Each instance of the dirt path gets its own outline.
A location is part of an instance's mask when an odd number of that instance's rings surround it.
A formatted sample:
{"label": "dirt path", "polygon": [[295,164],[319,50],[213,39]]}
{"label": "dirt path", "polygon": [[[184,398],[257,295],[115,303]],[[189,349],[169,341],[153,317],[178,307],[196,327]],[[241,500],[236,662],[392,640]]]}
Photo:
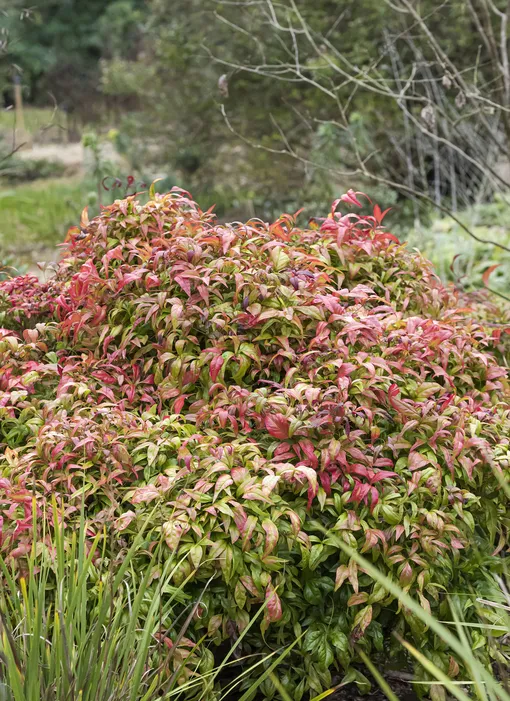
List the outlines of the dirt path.
{"label": "dirt path", "polygon": [[71,144],[57,144],[35,145],[29,150],[23,150],[19,152],[19,157],[25,160],[40,160],[57,161],[62,163],[67,166],[73,166],[80,167],[84,161],[84,150],[81,143],[73,143]]}
{"label": "dirt path", "polygon": [[[87,164],[92,158],[90,151],[84,148],[81,143],[54,143],[50,144],[36,144],[30,149],[22,150],[18,152],[19,157],[25,160],[40,160],[57,161],[69,167],[81,168]],[[117,153],[111,143],[107,142],[101,145],[101,158],[114,162],[120,162],[121,158]]]}

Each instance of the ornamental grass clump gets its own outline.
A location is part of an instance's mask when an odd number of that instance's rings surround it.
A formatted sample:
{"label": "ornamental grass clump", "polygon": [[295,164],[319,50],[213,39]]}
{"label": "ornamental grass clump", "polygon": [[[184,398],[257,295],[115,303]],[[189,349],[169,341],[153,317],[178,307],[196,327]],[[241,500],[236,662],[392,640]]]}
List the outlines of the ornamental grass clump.
{"label": "ornamental grass clump", "polygon": [[[445,621],[450,615],[448,593],[464,592],[464,618],[476,616],[470,595],[488,590],[488,573],[500,571],[499,553],[506,550],[510,511],[504,485],[509,476],[509,393],[505,367],[505,327],[486,322],[495,310],[441,285],[426,259],[410,251],[382,227],[384,212],[368,203],[369,215],[352,212],[362,204],[352,190],[334,203],[330,215],[314,228],[301,230],[289,215],[270,225],[253,219],[245,224],[218,224],[212,212],[202,212],[184,191],[175,190],[141,205],[132,196],[105,208],[100,216],[70,231],[56,276],[49,284],[26,278],[0,283],[0,428],[2,445],[0,489],[1,552],[21,573],[34,536],[33,507],[41,514],[53,496],[71,533],[85,501],[88,537],[104,533],[104,547],[117,555],[151,516],[147,550],[162,542],[177,563],[171,578],[188,599],[172,602],[172,616],[184,615],[190,601],[200,601],[186,634],[197,646],[193,655],[221,654],[238,640],[262,605],[260,617],[243,638],[243,652],[264,653],[295,644],[278,671],[279,681],[295,701],[323,690],[345,676],[364,687],[360,651],[374,659],[401,649],[392,632],[408,639],[450,676],[463,679],[463,663],[408,609],[404,607],[344,549],[360,552],[429,611]],[[477,655],[488,664],[489,647],[485,638],[477,642]],[[261,685],[265,699],[277,693],[270,674]],[[143,577],[144,560],[140,554],[137,568]]]}

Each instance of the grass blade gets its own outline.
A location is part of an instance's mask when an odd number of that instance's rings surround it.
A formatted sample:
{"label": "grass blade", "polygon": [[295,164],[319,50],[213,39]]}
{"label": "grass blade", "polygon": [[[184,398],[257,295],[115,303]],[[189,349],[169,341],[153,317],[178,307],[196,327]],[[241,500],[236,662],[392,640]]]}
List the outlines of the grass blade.
{"label": "grass blade", "polygon": [[386,681],[365,652],[360,646],[356,646],[356,650],[362,660],[381,690],[389,701],[399,701],[399,700]]}

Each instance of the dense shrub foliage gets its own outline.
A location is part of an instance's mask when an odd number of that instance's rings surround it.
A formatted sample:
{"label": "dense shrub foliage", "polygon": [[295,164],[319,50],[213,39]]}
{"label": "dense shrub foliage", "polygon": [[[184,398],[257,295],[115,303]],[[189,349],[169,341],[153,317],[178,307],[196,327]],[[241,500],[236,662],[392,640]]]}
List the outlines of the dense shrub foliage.
{"label": "dense shrub foliage", "polygon": [[[392,629],[411,639],[452,677],[463,672],[446,648],[345,553],[344,544],[359,551],[443,620],[450,614],[447,593],[460,592],[468,621],[471,609],[470,591],[484,591],[487,572],[499,568],[497,554],[505,547],[510,514],[501,480],[508,480],[509,448],[508,388],[503,360],[505,328],[485,322],[497,312],[479,299],[473,304],[440,284],[427,262],[383,229],[381,209],[370,206],[371,215],[340,214],[360,204],[352,191],[334,203],[330,215],[315,228],[301,231],[287,215],[272,225],[253,220],[245,224],[219,225],[211,212],[203,212],[180,190],[139,205],[133,198],[115,202],[99,217],[71,231],[56,278],[46,284],[27,277],[0,283],[2,326],[0,344],[1,480],[2,551],[21,569],[32,538],[32,503],[42,515],[50,495],[56,495],[70,529],[85,499],[90,537],[106,530],[105,548],[120,551],[149,517],[153,526],[146,545],[162,539],[179,561],[172,578],[191,598],[173,604],[174,615],[202,596],[187,638],[199,642],[203,665],[209,665],[216,643],[236,641],[263,603],[265,607],[242,641],[246,651],[270,651],[299,639],[280,678],[295,700],[324,688],[346,674],[363,685],[357,646],[373,654],[392,647]],[[478,636],[479,655],[487,655],[487,641]],[[262,685],[268,699],[275,693],[269,680]]]}

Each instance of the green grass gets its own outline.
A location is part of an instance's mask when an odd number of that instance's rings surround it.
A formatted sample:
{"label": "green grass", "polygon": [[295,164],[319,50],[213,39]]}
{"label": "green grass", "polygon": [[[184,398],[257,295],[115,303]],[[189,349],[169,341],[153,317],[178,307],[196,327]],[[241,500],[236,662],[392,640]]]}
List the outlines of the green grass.
{"label": "green grass", "polygon": [[0,251],[25,254],[35,247],[53,246],[62,242],[69,227],[78,223],[81,211],[88,203],[88,188],[81,178],[67,178],[37,181],[13,187],[0,186]]}
{"label": "green grass", "polygon": [[[274,701],[292,701],[279,679],[279,667],[300,638],[264,656],[252,655],[241,658],[243,670],[232,679],[228,669],[248,630],[256,624],[265,606],[259,609],[225,658],[214,660],[213,650],[202,647],[200,641],[190,650],[187,635],[202,595],[193,598],[186,592],[186,581],[175,587],[172,574],[180,563],[159,542],[151,549],[144,524],[132,543],[111,560],[106,553],[105,533],[99,531],[94,539],[86,536],[88,527],[83,505],[79,528],[70,535],[63,526],[48,525],[46,544],[32,545],[24,577],[16,576],[14,563],[0,559],[0,701],[148,701],[225,701],[230,690],[240,693],[239,701],[257,701],[263,679],[270,678],[277,691]],[[400,635],[395,636],[425,672],[425,678],[415,680],[415,689],[427,690],[432,701],[455,699],[459,701],[510,701],[502,665],[499,679],[477,658],[468,624],[464,623],[460,611],[450,622],[435,620],[427,611],[368,560],[346,546],[345,551],[387,591],[393,593],[404,606],[437,634],[438,646],[446,645],[465,665],[472,679],[461,683],[449,676]],[[501,580],[501,596],[490,602],[473,596],[480,611],[480,626],[475,625],[483,635],[494,635],[495,659],[507,663],[497,639],[510,631],[509,596]],[[364,664],[388,701],[400,701],[373,661],[363,652]],[[152,594],[147,585],[157,570],[159,586]],[[333,687],[309,701],[322,701],[334,693]],[[176,655],[183,641],[190,656]],[[256,670],[258,674],[250,685],[244,680]],[[56,503],[53,499],[53,523],[58,523]],[[491,611],[497,615],[489,621],[486,617]]]}
{"label": "green grass", "polygon": [[[90,217],[97,215],[97,186],[90,177],[72,176],[74,177],[42,179],[17,185],[9,184],[6,179],[0,179],[0,262],[7,257],[15,257],[17,267],[32,262],[32,252],[54,247],[63,242],[69,227],[79,224],[81,211],[88,206]],[[122,195],[122,191],[112,190],[111,192],[101,191],[102,204],[105,205]],[[146,196],[142,194],[139,199],[143,201]]]}
{"label": "green grass", "polygon": [[[242,658],[245,669],[221,689],[219,683],[248,630],[256,624],[265,607],[259,609],[228,654],[216,664],[212,651],[186,638],[202,596],[192,598],[186,591],[186,579],[179,587],[173,584],[173,574],[181,563],[160,543],[151,542],[145,531],[150,519],[139,531],[132,544],[110,560],[106,553],[105,534],[99,531],[94,539],[86,535],[89,528],[82,504],[79,529],[70,536],[61,524],[53,528],[49,521],[45,542],[34,543],[27,559],[27,572],[21,577],[13,562],[0,559],[0,701],[171,701],[222,701],[231,690],[243,690],[238,701],[253,701],[263,680],[269,676],[279,688],[278,667],[298,641],[264,655],[252,655]],[[160,586],[152,593],[148,585],[155,575]],[[258,671],[258,678],[250,684],[245,682],[246,675]],[[54,499],[52,524],[59,523],[58,510]],[[282,701],[290,701],[283,689]],[[310,700],[321,701],[327,693]]]}
{"label": "green grass", "polygon": [[[52,108],[47,108],[25,107],[23,111],[24,116],[25,128],[30,135],[34,136],[43,129],[53,124],[62,124],[63,118],[62,114]],[[0,110],[0,132],[4,132],[6,136],[13,130],[16,125],[16,117],[14,109],[4,110]]]}
{"label": "green grass", "polygon": [[[357,552],[342,544],[342,549],[367,573],[387,591],[397,597],[400,604],[435,633],[439,648],[446,647],[462,662],[471,677],[466,681],[458,681],[441,669],[429,658],[400,635],[395,633],[397,639],[422,669],[426,678],[414,681],[415,689],[422,685],[429,690],[431,701],[446,701],[454,698],[460,701],[470,701],[475,698],[481,701],[510,701],[508,685],[508,636],[510,629],[510,598],[503,580],[496,580],[500,588],[494,600],[488,601],[477,597],[476,592],[465,592],[462,596],[471,598],[477,609],[480,622],[469,624],[464,622],[457,594],[451,599],[453,616],[451,621],[441,621],[435,618],[393,580],[386,576],[373,564]],[[492,656],[498,669],[497,675],[477,657],[475,640],[471,633],[473,629],[479,634],[491,638]],[[367,665],[381,690],[389,701],[395,701],[395,695],[373,665],[370,659]]]}
{"label": "green grass", "polygon": [[[145,572],[138,577],[134,562],[146,549],[142,530],[119,562],[110,562],[102,550],[100,532],[93,543],[87,542],[85,518],[83,514],[79,532],[67,541],[60,525],[51,534],[51,549],[37,552],[34,546],[28,560],[28,576],[16,579],[7,562],[0,559],[0,568],[4,585],[0,597],[0,698],[4,701],[58,701],[62,699],[89,701],[149,700],[161,694],[168,698],[175,694],[181,670],[158,635],[162,629],[176,645],[184,633],[181,623],[175,628],[173,613],[174,604],[186,597],[181,590],[171,585],[171,573],[177,563],[168,558],[163,562],[158,549],[147,559]],[[145,592],[149,578],[156,568],[160,574],[161,592],[168,594],[163,598],[148,600]],[[170,675],[162,673],[162,665],[170,669]],[[58,521],[57,510],[54,504],[54,522]]]}

